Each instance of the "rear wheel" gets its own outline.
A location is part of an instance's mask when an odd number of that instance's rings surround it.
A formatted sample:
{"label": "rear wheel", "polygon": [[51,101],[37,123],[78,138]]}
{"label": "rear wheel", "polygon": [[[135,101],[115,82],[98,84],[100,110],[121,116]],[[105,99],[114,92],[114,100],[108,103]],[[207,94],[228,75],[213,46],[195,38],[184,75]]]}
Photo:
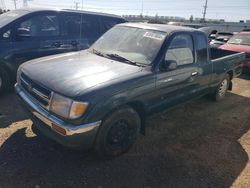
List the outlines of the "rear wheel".
{"label": "rear wheel", "polygon": [[6,91],[10,88],[10,85],[11,81],[10,83],[10,78],[8,74],[4,69],[0,67],[0,94]]}
{"label": "rear wheel", "polygon": [[215,102],[216,101],[220,101],[224,99],[228,90],[230,82],[231,81],[229,76],[228,74],[226,75],[225,76],[216,89],[216,91],[214,95]]}
{"label": "rear wheel", "polygon": [[133,109],[129,107],[126,106],[117,110],[107,117],[102,124],[98,133],[95,144],[94,148],[96,152],[100,157],[105,158],[110,158],[118,156],[128,151],[130,148],[135,142],[139,134],[140,130],[141,121],[139,116],[137,112]]}

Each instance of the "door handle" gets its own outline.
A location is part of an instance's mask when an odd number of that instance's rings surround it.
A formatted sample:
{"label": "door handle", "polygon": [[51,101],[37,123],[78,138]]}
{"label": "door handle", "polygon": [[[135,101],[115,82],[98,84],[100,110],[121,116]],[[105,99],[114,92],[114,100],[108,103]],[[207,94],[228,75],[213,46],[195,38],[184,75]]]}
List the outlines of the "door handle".
{"label": "door handle", "polygon": [[198,72],[194,71],[196,72],[192,72],[191,75],[192,76],[197,76],[198,74]]}

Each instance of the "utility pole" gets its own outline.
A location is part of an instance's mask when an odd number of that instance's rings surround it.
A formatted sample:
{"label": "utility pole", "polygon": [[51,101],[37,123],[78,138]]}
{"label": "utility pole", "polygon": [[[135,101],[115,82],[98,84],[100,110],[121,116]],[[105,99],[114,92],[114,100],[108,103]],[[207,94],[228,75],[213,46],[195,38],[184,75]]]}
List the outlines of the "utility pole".
{"label": "utility pole", "polygon": [[75,9],[78,10],[79,6],[79,2],[74,2],[75,6]]}
{"label": "utility pole", "polygon": [[203,15],[203,22],[205,22],[206,15],[207,7],[208,0],[206,0],[205,3]]}
{"label": "utility pole", "polygon": [[13,0],[15,9],[17,8],[17,0]]}
{"label": "utility pole", "polygon": [[144,7],[144,3],[143,0],[142,1],[141,14],[143,16]]}
{"label": "utility pole", "polygon": [[0,0],[0,9],[1,7],[3,11],[4,10],[6,9],[5,2],[4,0]]}

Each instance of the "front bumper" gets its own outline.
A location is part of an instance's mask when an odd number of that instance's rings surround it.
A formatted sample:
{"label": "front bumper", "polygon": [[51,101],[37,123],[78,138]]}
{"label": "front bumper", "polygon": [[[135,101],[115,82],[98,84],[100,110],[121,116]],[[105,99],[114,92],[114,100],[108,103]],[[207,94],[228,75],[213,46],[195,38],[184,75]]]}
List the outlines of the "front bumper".
{"label": "front bumper", "polygon": [[36,126],[37,129],[50,138],[56,141],[65,146],[72,148],[90,148],[93,144],[99,127],[101,123],[101,121],[80,125],[72,125],[65,122],[52,114],[46,110],[31,96],[21,87],[17,83],[15,86],[15,90],[18,95],[28,109],[28,113],[34,123],[33,126]]}

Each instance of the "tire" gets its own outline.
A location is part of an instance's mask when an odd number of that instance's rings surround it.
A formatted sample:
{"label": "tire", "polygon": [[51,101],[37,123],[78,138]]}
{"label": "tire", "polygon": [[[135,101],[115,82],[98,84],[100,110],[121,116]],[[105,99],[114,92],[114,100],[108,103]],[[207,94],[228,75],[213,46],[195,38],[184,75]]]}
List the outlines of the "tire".
{"label": "tire", "polygon": [[128,151],[135,142],[140,133],[141,121],[140,117],[137,112],[133,109],[127,106],[118,109],[108,116],[101,125],[95,141],[94,149],[98,156],[105,159],[116,157]]}
{"label": "tire", "polygon": [[218,102],[224,99],[228,90],[230,82],[231,81],[229,76],[227,73],[227,76],[226,74],[220,83],[217,87],[214,95],[214,100]]}
{"label": "tire", "polygon": [[8,89],[9,91],[11,80],[10,82],[10,78],[8,74],[4,69],[0,67],[0,94],[1,94],[7,91]]}

